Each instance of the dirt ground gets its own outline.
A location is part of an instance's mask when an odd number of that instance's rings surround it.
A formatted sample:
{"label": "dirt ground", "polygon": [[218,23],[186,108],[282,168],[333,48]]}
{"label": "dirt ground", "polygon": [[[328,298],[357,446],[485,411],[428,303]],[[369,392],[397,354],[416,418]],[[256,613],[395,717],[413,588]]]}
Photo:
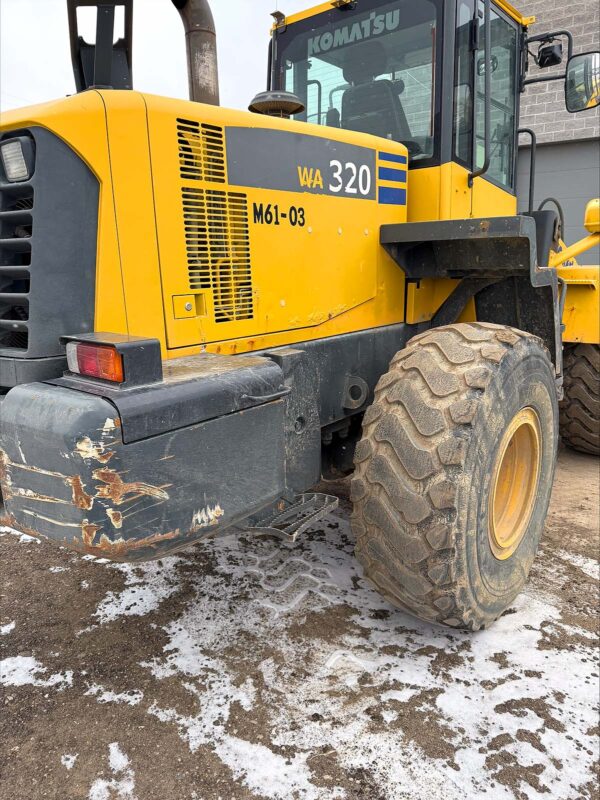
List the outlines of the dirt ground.
{"label": "dirt ground", "polygon": [[599,460],[564,451],[561,456],[547,532],[529,586],[491,630],[471,635],[426,625],[393,609],[366,583],[355,561],[346,500],[338,513],[292,548],[269,538],[229,535],[196,546],[175,557],[137,567],[120,566],[76,555],[4,529],[0,532],[1,587],[0,626],[0,796],[9,800],[337,800],[440,800],[536,798],[597,798],[598,716],[598,558]]}

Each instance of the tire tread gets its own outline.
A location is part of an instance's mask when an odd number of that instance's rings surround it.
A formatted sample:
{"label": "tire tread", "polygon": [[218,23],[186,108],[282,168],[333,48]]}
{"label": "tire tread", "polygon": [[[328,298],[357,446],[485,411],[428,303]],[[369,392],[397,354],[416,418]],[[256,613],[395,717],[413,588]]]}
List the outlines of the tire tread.
{"label": "tire tread", "polygon": [[560,409],[560,430],[563,441],[573,449],[593,455],[600,455],[600,346],[590,344],[581,344],[567,349],[564,359],[564,397]]}
{"label": "tire tread", "polygon": [[474,608],[458,569],[456,531],[458,484],[465,461],[473,421],[485,397],[485,388],[507,353],[526,338],[534,338],[545,351],[542,341],[526,333],[503,326],[481,323],[460,323],[428,331],[413,338],[393,360],[389,370],[376,387],[374,405],[365,418],[353,484],[353,526],[357,539],[356,552],[368,578],[389,601],[425,620],[476,631],[494,621]]}

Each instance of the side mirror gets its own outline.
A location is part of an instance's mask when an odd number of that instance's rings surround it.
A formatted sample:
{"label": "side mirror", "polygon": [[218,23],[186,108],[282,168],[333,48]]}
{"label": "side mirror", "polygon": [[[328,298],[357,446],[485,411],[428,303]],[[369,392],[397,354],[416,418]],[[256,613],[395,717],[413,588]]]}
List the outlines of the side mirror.
{"label": "side mirror", "polygon": [[569,112],[574,113],[592,109],[600,105],[600,52],[591,52],[572,56],[567,65],[565,84],[565,97],[566,107]]}

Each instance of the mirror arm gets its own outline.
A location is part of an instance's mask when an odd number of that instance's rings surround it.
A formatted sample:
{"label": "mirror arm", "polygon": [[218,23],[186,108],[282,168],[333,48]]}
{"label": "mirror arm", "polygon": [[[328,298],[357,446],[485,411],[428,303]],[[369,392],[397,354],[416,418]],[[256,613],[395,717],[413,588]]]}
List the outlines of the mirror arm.
{"label": "mirror arm", "polygon": [[[559,30],[526,38],[523,45],[526,52],[529,45],[533,43],[551,41],[560,37],[566,37],[567,41],[567,60],[573,56],[574,42],[572,33],[567,30]],[[535,78],[531,78],[527,79],[523,76],[521,83],[521,92],[524,91],[525,86],[537,83],[561,80],[566,80],[566,72],[558,75],[546,76]]]}
{"label": "mirror arm", "polygon": [[[100,88],[131,89],[132,77],[133,0],[67,0],[67,7],[72,66],[77,92],[81,92],[93,87]],[[95,44],[87,43],[80,34],[77,13],[78,9],[86,7],[96,8],[96,37]],[[115,7],[123,7],[125,16],[125,33],[123,39],[113,43],[115,24]]]}
{"label": "mirror arm", "polygon": [[573,54],[573,36],[571,32],[567,30],[558,30],[552,32],[541,34],[527,38],[525,42],[526,45],[537,42],[548,42],[563,36],[567,38],[568,44],[568,58],[571,58]]}
{"label": "mirror arm", "polygon": [[562,80],[563,82],[566,78],[566,73],[561,73],[561,74],[550,76],[545,76],[538,78],[528,79],[524,81],[522,85],[525,86],[538,83],[554,81]]}

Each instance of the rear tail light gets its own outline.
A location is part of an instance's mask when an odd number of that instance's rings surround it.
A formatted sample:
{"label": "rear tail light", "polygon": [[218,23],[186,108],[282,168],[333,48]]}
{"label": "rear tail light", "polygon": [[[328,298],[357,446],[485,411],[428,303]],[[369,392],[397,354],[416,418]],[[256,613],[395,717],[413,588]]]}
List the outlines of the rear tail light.
{"label": "rear tail light", "polygon": [[124,375],[122,354],[118,353],[115,347],[75,342],[69,342],[66,346],[68,369],[72,372],[83,376],[96,378],[116,383],[124,383]]}

